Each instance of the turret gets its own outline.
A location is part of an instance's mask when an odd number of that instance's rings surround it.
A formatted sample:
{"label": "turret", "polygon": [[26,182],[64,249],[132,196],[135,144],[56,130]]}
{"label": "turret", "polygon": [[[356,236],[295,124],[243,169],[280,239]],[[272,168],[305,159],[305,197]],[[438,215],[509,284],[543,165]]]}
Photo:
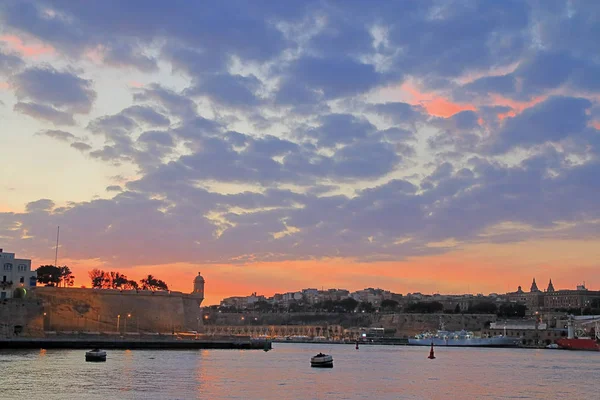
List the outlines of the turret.
{"label": "turret", "polygon": [[200,297],[204,298],[204,291],[205,279],[202,277],[200,272],[198,272],[198,276],[194,279],[194,288],[192,294],[194,294]]}
{"label": "turret", "polygon": [[530,292],[538,292],[540,291],[537,286],[535,279],[534,277],[533,280],[530,290]]}
{"label": "turret", "polygon": [[551,279],[550,279],[547,290],[547,292],[554,292],[555,290]]}

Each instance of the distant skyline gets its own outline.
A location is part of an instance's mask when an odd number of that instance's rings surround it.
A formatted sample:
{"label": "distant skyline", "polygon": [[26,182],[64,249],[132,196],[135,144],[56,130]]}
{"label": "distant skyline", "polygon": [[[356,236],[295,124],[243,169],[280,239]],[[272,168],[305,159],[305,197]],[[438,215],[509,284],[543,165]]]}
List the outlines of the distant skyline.
{"label": "distant skyline", "polygon": [[0,142],[2,166],[0,181],[0,247],[32,260],[32,268],[53,262],[57,225],[61,227],[60,265],[70,265],[80,285],[89,285],[88,269],[117,270],[135,279],[151,273],[178,290],[189,291],[198,270],[206,277],[207,305],[229,296],[292,290],[299,287],[342,287],[353,290],[375,285],[396,292],[465,292],[470,288],[487,293],[512,291],[536,278],[541,288],[551,277],[557,288],[572,288],[583,281],[596,288],[600,260],[600,62],[597,55],[599,2],[593,1],[552,2],[530,1],[367,1],[202,2],[11,0],[0,3]]}

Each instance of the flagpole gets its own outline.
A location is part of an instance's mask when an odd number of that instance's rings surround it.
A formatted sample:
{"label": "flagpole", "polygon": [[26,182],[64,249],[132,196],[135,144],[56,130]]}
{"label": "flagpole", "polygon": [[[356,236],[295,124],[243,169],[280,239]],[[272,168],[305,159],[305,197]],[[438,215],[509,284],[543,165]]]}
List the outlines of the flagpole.
{"label": "flagpole", "polygon": [[55,261],[54,266],[57,267],[58,267],[57,262],[58,254],[59,236],[60,228],[58,225],[57,230],[57,235],[55,251]]}

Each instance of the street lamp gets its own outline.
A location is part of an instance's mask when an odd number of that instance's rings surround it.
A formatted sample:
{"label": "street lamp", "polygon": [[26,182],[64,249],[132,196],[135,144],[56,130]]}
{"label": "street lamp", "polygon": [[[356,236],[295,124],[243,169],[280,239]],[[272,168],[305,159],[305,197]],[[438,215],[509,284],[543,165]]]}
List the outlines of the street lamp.
{"label": "street lamp", "polygon": [[120,316],[121,318],[120,314],[118,314],[117,319],[117,332],[120,332]]}
{"label": "street lamp", "polygon": [[129,313],[128,312],[127,317],[124,321],[124,331],[126,334],[127,330],[127,321],[130,317],[131,319],[131,313]]}

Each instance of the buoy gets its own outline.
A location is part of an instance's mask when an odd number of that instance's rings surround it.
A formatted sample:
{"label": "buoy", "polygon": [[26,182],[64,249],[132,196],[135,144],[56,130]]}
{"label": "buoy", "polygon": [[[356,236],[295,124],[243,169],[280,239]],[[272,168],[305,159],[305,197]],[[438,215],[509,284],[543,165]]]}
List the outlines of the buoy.
{"label": "buoy", "polygon": [[428,357],[430,359],[434,359],[436,358],[434,354],[434,346],[432,342],[431,346],[430,353]]}
{"label": "buoy", "polygon": [[359,344],[357,340],[355,348],[356,349],[358,350],[359,348]]}

